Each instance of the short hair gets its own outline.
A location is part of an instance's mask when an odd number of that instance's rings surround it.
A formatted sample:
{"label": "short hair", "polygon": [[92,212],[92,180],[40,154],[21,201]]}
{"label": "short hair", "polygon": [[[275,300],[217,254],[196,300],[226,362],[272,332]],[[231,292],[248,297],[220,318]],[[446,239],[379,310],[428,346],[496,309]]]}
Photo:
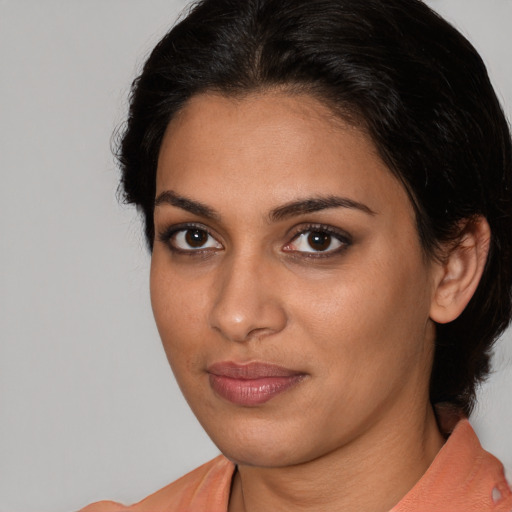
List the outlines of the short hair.
{"label": "short hair", "polygon": [[461,223],[484,215],[491,228],[490,252],[480,284],[464,312],[453,322],[436,325],[436,344],[430,387],[431,403],[450,402],[469,414],[474,404],[476,386],[488,373],[491,347],[510,322],[512,277],[512,152],[509,128],[482,61],[475,49],[459,32],[419,0],[203,0],[195,3],[187,14],[158,42],[132,86],[128,119],[119,141],[118,158],[122,172],[121,189],[127,202],[135,204],[144,214],[146,239],[152,251],[154,232],[153,218],[158,154],[167,125],[191,96],[204,92],[216,92],[230,96],[277,89],[313,94],[331,108],[341,118],[364,129],[378,149],[381,158],[405,186],[414,208],[419,236],[425,253],[433,258],[442,243],[458,241]]}

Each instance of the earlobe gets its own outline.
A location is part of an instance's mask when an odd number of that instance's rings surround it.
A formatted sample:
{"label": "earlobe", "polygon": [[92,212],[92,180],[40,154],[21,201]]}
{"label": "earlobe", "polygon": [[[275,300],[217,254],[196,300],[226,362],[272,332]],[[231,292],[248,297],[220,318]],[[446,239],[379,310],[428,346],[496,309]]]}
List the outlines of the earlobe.
{"label": "earlobe", "polygon": [[449,249],[442,263],[440,263],[431,304],[430,318],[437,323],[447,323],[456,319],[463,311],[475,292],[480,281],[488,256],[491,233],[487,220],[481,216],[465,221],[459,243],[454,247]]}

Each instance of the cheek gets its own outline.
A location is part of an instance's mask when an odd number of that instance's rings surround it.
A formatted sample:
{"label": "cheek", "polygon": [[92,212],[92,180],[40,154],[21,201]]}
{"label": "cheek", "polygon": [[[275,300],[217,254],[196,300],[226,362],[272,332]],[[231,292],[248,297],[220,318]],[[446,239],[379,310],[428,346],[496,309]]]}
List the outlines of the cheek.
{"label": "cheek", "polygon": [[205,294],[200,292],[200,288],[184,280],[176,273],[170,271],[166,266],[161,264],[161,258],[154,253],[151,266],[150,287],[151,301],[153,312],[158,330],[168,359],[174,372],[181,374],[194,369],[200,364],[197,355],[200,349],[199,345],[205,323]]}
{"label": "cheek", "polygon": [[314,341],[316,350],[323,355],[330,367],[342,366],[349,372],[356,372],[361,368],[380,368],[389,373],[385,368],[404,366],[423,354],[429,308],[427,275],[420,256],[404,260],[395,256],[393,251],[383,251],[379,257],[374,251],[372,260],[360,261],[344,268],[343,272],[326,279],[324,283],[307,283],[302,290],[294,289],[290,296],[290,311],[294,321],[310,340]]}

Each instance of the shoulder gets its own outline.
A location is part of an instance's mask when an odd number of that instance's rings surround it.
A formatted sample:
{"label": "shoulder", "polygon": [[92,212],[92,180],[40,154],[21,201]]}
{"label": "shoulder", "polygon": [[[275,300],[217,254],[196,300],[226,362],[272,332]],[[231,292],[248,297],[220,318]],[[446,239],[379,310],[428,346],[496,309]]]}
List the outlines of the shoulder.
{"label": "shoulder", "polygon": [[204,506],[208,506],[208,512],[226,512],[228,503],[231,482],[235,468],[234,464],[221,455],[194,470],[134,505],[126,506],[110,501],[104,501],[96,503],[84,508],[79,512],[157,512],[165,510],[165,512],[184,512],[203,509]]}
{"label": "shoulder", "polygon": [[83,508],[78,512],[123,512],[129,509],[118,503],[111,501],[103,501],[95,503],[89,505]]}
{"label": "shoulder", "polygon": [[512,512],[512,492],[505,478],[503,467],[499,460],[483,449],[468,420],[464,419],[458,422],[454,430],[426,473],[406,496],[390,512],[431,512]]}
{"label": "shoulder", "polygon": [[229,498],[231,483],[235,467],[233,463],[221,455],[184,476],[130,508],[130,512],[156,512],[162,510],[166,512],[182,512],[204,510],[211,512],[226,512]]}

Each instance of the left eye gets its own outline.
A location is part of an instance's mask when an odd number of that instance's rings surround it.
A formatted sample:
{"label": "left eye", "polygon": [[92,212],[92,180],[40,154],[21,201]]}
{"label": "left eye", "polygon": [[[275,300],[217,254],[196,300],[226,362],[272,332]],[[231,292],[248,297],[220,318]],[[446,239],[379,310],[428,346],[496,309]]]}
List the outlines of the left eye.
{"label": "left eye", "polygon": [[321,253],[332,252],[347,244],[338,237],[328,232],[319,230],[309,230],[301,233],[297,236],[286,246],[285,250],[294,252]]}
{"label": "left eye", "polygon": [[170,241],[174,247],[180,250],[191,251],[209,249],[222,249],[222,245],[206,231],[202,229],[188,228],[190,229],[183,229],[175,232]]}

